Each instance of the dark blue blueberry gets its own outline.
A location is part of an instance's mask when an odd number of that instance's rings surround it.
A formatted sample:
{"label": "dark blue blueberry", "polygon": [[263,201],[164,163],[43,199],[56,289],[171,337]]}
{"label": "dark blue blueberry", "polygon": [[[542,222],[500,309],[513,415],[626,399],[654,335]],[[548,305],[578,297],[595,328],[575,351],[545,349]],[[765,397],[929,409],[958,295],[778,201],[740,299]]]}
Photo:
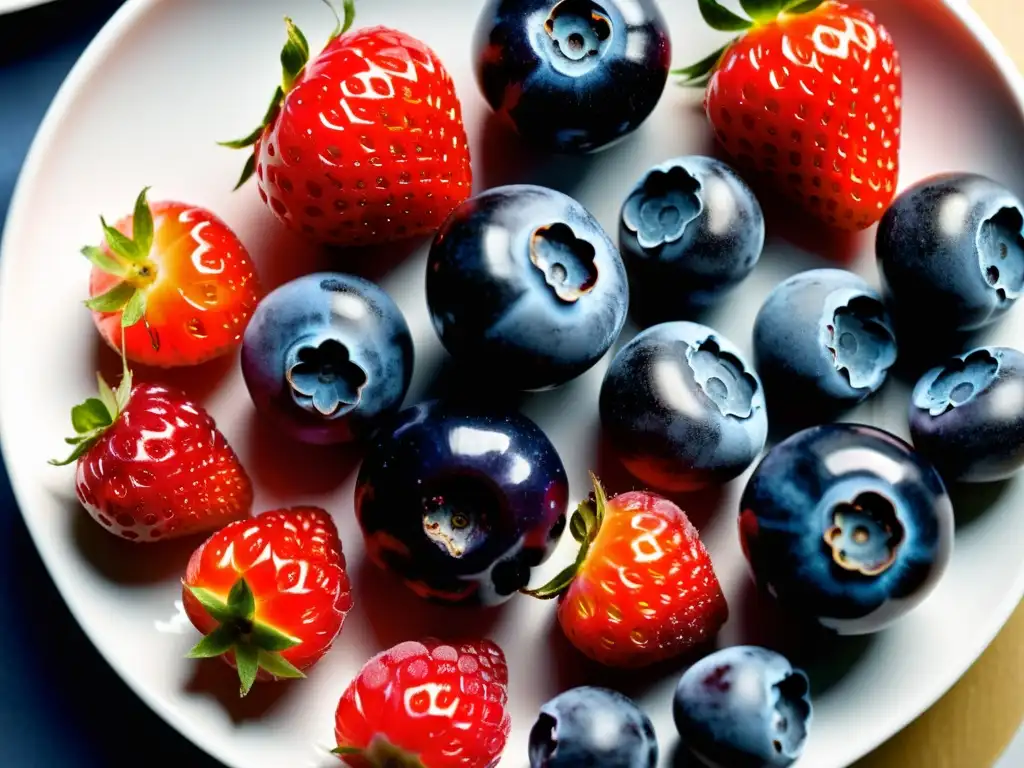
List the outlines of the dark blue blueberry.
{"label": "dark blue blueberry", "polygon": [[765,446],[768,425],[760,379],[732,343],[710,328],[694,323],[682,321],[656,325],[640,333],[617,353],[604,377],[600,395],[600,418],[609,443],[631,473],[650,487],[683,492],[725,482],[738,476],[754,462]]}
{"label": "dark blue blueberry", "polygon": [[531,768],[655,768],[659,752],[652,721],[632,700],[620,693],[606,688],[584,686],[567,690],[543,705],[529,736],[529,758]]}
{"label": "dark blue blueberry", "polygon": [[785,657],[768,649],[754,646],[736,646],[723,649],[701,659],[683,674],[675,692],[673,714],[684,747],[708,764],[725,768],[781,768],[792,765],[803,752],[812,718],[808,679],[804,672],[793,668]]}
{"label": "dark blue blueberry", "polygon": [[567,475],[555,448],[537,425],[516,412],[488,413],[468,407],[431,401],[401,411],[387,430],[383,428],[365,456],[357,478],[354,508],[371,558],[382,567],[398,574],[417,595],[444,602],[495,605],[503,602],[528,583],[532,568],[547,560],[565,527],[568,492]]}
{"label": "dark blue blueberry", "polygon": [[1024,354],[1014,349],[1003,347],[984,347],[961,355],[925,373],[916,384],[911,398],[910,427],[913,442],[917,450],[931,460],[947,482],[990,482],[1009,478],[1024,466]]}
{"label": "dark blue blueberry", "polygon": [[481,13],[474,43],[477,81],[489,105],[508,120],[526,141],[541,148],[562,153],[582,153],[600,149],[634,131],[652,112],[666,87],[671,61],[670,36],[664,19],[654,0],[488,0]]}
{"label": "dark blue blueberry", "polygon": [[760,205],[750,188],[729,166],[711,157],[688,156],[673,159],[649,169],[634,187],[622,206],[619,227],[620,246],[633,291],[633,309],[654,321],[680,319],[687,313],[708,308],[749,275],[760,257],[765,237],[764,219]]}
{"label": "dark blue blueberry", "polygon": [[775,287],[758,313],[753,332],[755,364],[764,384],[772,415],[795,416],[812,420],[853,406],[878,390],[886,380],[889,369],[896,362],[897,348],[892,322],[879,294],[862,279],[850,272],[838,269],[815,269],[792,276]]}
{"label": "dark blue blueberry", "polygon": [[244,334],[241,356],[243,377],[257,409],[297,440],[317,444],[343,443],[368,437],[382,420],[398,411],[408,389],[412,374],[414,354],[410,331],[398,306],[380,287],[359,277],[335,273],[316,273],[288,282],[268,294],[258,306]]}
{"label": "dark blue blueberry", "polygon": [[834,424],[804,429],[775,446],[760,463],[749,481],[741,501],[740,528],[742,544],[758,585],[773,595],[791,615],[817,623],[840,634],[868,634],[884,628],[914,608],[930,593],[950,562],[954,536],[953,508],[942,480],[930,463],[899,438],[876,428],[852,424]]}
{"label": "dark blue blueberry", "polygon": [[588,370],[608,351],[624,325],[629,303],[626,271],[616,248],[594,217],[572,198],[550,189],[527,184],[494,188],[461,204],[440,229],[430,251],[426,285],[427,299],[434,326],[444,346],[454,358],[488,374],[488,380],[510,389],[533,390],[559,386]]}
{"label": "dark blue blueberry", "polygon": [[994,322],[1007,312],[1024,290],[1024,206],[1018,197],[997,182],[983,176],[962,173],[939,175],[915,184],[898,196],[881,220],[877,234],[876,251],[887,287],[895,302],[896,311],[908,326],[923,327],[928,333],[977,330]]}

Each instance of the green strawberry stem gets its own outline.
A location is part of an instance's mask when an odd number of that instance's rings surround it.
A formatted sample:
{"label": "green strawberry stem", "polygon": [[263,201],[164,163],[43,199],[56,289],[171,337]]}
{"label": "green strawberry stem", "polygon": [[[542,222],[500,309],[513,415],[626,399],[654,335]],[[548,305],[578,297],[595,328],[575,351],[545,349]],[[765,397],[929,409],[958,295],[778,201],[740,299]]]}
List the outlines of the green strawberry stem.
{"label": "green strawberry stem", "polygon": [[128,404],[133,387],[132,374],[125,355],[124,330],[122,325],[121,357],[122,363],[122,378],[115,392],[97,371],[98,397],[89,398],[82,403],[73,407],[71,415],[75,436],[65,438],[65,442],[74,447],[71,453],[65,460],[51,460],[47,463],[56,466],[63,466],[73,463],[86,453],[117,420]]}
{"label": "green strawberry stem", "polygon": [[187,654],[187,658],[201,659],[217,657],[229,652],[233,652],[240,681],[240,696],[244,697],[251,689],[261,668],[277,678],[304,678],[304,674],[284,658],[280,652],[300,644],[301,641],[255,619],[255,598],[245,578],[241,576],[232,587],[226,600],[206,589],[185,585],[211,616],[219,623],[218,627],[202,638]]}
{"label": "green strawberry stem", "polygon": [[[285,17],[287,37],[280,55],[282,70],[282,82],[275,90],[270,103],[259,126],[247,135],[241,138],[217,143],[221,146],[233,149],[246,149],[254,146],[263,134],[266,128],[274,122],[281,108],[286,94],[290,92],[302,73],[310,58],[310,50],[307,38],[289,17]],[[336,25],[327,42],[329,42],[347,32],[353,25],[355,18],[355,0],[341,0],[340,14],[335,0],[321,0],[330,8],[336,19]],[[243,186],[255,172],[256,160],[255,149],[249,155],[234,191]]]}
{"label": "green strawberry stem", "polygon": [[[154,238],[154,225],[152,212],[147,200],[148,186],[141,191],[136,200],[132,220],[132,237],[128,237],[100,217],[106,242],[112,254],[97,246],[86,246],[80,251],[92,264],[107,273],[120,278],[119,282],[103,294],[92,297],[84,302],[89,309],[101,312],[121,312],[122,329],[133,326],[141,320],[145,323],[146,291],[157,277],[157,267],[150,257]],[[146,324],[154,349],[159,349],[157,337]]]}
{"label": "green strawberry stem", "polygon": [[782,15],[799,15],[811,12],[821,5],[824,0],[740,0],[740,6],[749,18],[738,15],[722,5],[716,0],[697,0],[699,10],[706,24],[714,30],[722,32],[735,32],[742,33],[705,58],[691,65],[673,70],[672,74],[682,78],[684,86],[705,86],[724,53],[743,33],[760,26],[777,22]]}
{"label": "green strawberry stem", "polygon": [[546,584],[533,590],[527,589],[520,590],[522,594],[546,600],[557,598],[568,589],[586,560],[590,549],[598,534],[605,518],[608,501],[606,494],[595,474],[591,471],[590,475],[594,490],[593,500],[588,498],[580,503],[570,519],[569,529],[574,539],[579,543],[580,547],[574,562],[561,571]]}
{"label": "green strawberry stem", "polygon": [[389,740],[378,734],[372,740],[367,748],[347,746],[338,746],[331,750],[331,754],[347,757],[360,758],[363,764],[371,766],[380,766],[384,768],[426,768],[423,763],[417,756],[391,744]]}

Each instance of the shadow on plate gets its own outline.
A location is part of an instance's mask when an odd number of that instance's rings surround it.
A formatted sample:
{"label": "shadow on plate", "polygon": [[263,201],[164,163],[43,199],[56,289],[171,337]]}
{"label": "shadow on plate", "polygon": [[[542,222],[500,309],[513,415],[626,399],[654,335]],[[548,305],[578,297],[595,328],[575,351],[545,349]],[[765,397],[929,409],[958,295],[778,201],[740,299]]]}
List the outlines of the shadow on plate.
{"label": "shadow on plate", "polygon": [[1005,496],[1013,487],[1016,478],[1011,478],[1006,480],[988,483],[969,484],[965,483],[955,483],[948,486],[949,495],[952,501],[955,513],[955,525],[958,530],[968,527],[985,516],[989,511],[1003,500]]}
{"label": "shadow on plate", "polygon": [[257,682],[245,697],[240,697],[238,673],[219,658],[194,660],[192,676],[184,685],[184,689],[188,694],[213,698],[221,705],[234,724],[260,720],[292,694],[296,685],[303,685],[302,679],[294,680]]}
{"label": "shadow on plate", "polygon": [[488,637],[500,613],[501,607],[485,609],[475,607],[446,605],[429,601],[416,595],[394,574],[379,568],[368,557],[362,556],[357,563],[353,563],[355,574],[355,609],[364,612],[378,648],[388,648],[401,642],[435,638],[447,642],[456,642],[462,639]]}

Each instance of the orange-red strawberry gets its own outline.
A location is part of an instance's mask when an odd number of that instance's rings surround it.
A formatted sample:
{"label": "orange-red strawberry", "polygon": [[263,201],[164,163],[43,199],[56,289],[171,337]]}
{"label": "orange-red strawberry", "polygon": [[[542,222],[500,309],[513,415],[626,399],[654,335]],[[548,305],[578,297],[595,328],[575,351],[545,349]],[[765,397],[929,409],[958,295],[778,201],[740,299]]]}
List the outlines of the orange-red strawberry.
{"label": "orange-red strawberry", "polygon": [[291,20],[286,20],[288,36],[281,58],[284,72],[282,85],[276,90],[262,125],[244,139],[224,143],[231,148],[254,147],[238,186],[255,173],[260,196],[282,222],[316,241],[344,246],[381,243],[433,233],[455,207],[470,195],[472,183],[469,149],[459,102],[451,77],[436,54],[422,42],[396,29],[377,27],[348,31],[354,19],[353,0],[344,0],[345,15],[322,52],[311,60],[308,41]]}
{"label": "orange-red strawberry", "polygon": [[123,339],[127,359],[138,363],[163,368],[201,364],[238,348],[245,329],[262,294],[254,266],[243,244],[225,223],[208,210],[177,202],[148,203],[145,188],[137,199],[133,214],[123,218],[113,227],[101,218],[105,237],[101,246],[86,246],[82,252],[93,263],[87,302],[98,330],[111,347],[119,351]]}
{"label": "orange-red strawberry", "polygon": [[241,696],[246,695],[255,681],[299,677],[322,657],[334,642],[353,603],[344,555],[334,522],[325,510],[313,506],[263,512],[254,518],[229,524],[198,547],[191,557],[183,583],[183,604],[190,621],[204,636],[188,655],[193,658],[221,657],[239,672]]}
{"label": "orange-red strawberry", "polygon": [[728,618],[728,608],[710,558],[696,530],[683,511],[669,500],[647,491],[631,491],[608,499],[594,476],[594,499],[583,502],[574,514],[569,528],[581,547],[576,561],[543,587],[527,593],[540,598],[559,598],[558,619],[567,638],[587,657],[610,667],[636,668],[666,660],[711,640]]}
{"label": "orange-red strawberry", "polygon": [[449,645],[431,639],[420,642],[404,642],[371,658],[345,690],[337,706],[335,731],[338,747],[334,750],[352,768],[383,768],[387,766],[406,766],[420,768],[490,768],[496,765],[506,745],[512,723],[507,706],[508,669],[502,649],[488,640]]}
{"label": "orange-red strawberry", "polygon": [[66,441],[75,447],[67,460],[49,462],[60,466],[76,462],[76,494],[90,515],[108,531],[134,542],[149,542],[207,532],[249,515],[254,497],[250,479],[212,417],[182,392],[169,387],[147,383],[133,384],[132,375],[125,362],[123,376],[116,392],[99,376],[99,397],[89,399],[72,409],[72,422],[76,435]]}
{"label": "orange-red strawberry", "polygon": [[899,52],[890,34],[871,12],[855,2],[808,0],[740,0],[750,19],[737,16],[713,0],[699,0],[704,20],[717,30],[742,32],[738,38],[700,63],[678,72],[695,83],[707,82],[704,107],[720,141],[741,168],[756,174],[821,221],[841,229],[860,230],[877,222],[892,201],[897,188],[900,146],[902,78]]}

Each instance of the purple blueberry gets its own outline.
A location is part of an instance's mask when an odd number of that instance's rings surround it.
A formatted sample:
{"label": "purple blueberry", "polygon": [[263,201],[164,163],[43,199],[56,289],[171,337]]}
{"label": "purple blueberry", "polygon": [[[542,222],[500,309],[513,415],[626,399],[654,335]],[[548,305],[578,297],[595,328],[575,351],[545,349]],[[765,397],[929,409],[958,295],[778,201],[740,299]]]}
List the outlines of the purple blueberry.
{"label": "purple blueberry", "polygon": [[487,0],[480,15],[474,43],[477,82],[492,109],[510,123],[527,142],[542,149],[565,153],[586,153],[606,147],[637,129],[655,108],[665,88],[671,64],[671,48],[667,24],[654,0]]}
{"label": "purple blueberry", "polygon": [[749,275],[759,259],[765,240],[765,225],[761,208],[751,189],[728,165],[710,157],[690,156],[671,159],[648,170],[626,198],[620,212],[619,241],[633,291],[634,314],[643,313],[645,321],[682,320],[687,314],[708,308]]}
{"label": "purple blueberry", "polygon": [[897,357],[897,345],[891,320],[879,294],[862,279],[850,272],[838,269],[814,269],[793,276],[783,281],[771,292],[757,315],[753,332],[755,364],[764,384],[768,403],[773,415],[815,420],[853,406],[877,391],[883,384]]}
{"label": "purple blueberry", "polygon": [[403,410],[372,442],[363,460],[356,482],[355,511],[370,556],[379,566],[397,573],[413,591],[425,598],[451,603],[500,604],[528,584],[532,568],[547,560],[565,527],[569,487],[563,464],[553,445],[535,423],[516,412],[487,412],[474,407],[431,401]]}
{"label": "purple blueberry", "polygon": [[644,331],[619,350],[606,373],[599,396],[600,419],[611,448],[617,452],[627,470],[650,487],[672,491],[686,491],[730,481],[750,467],[765,446],[768,424],[760,379],[733,344],[711,328],[691,322],[680,321],[656,325]]}
{"label": "purple blueberry", "polygon": [[760,463],[749,480],[741,500],[740,531],[743,549],[758,585],[772,595],[789,614],[845,635],[869,634],[883,629],[914,608],[930,593],[950,563],[954,531],[953,508],[942,479],[930,463],[899,438],[876,428],[852,424],[833,424],[804,429],[776,445]]}
{"label": "purple blueberry", "polygon": [[910,417],[911,437],[917,450],[930,459],[947,482],[989,482],[1007,479],[1024,466],[1024,354],[1014,349],[1003,347],[983,347],[958,356],[924,374],[917,383],[911,396]]}
{"label": "purple blueberry", "polygon": [[530,184],[493,188],[461,204],[439,230],[430,250],[426,283],[427,302],[438,335],[449,353],[471,371],[485,371],[488,384],[510,389],[533,390],[556,387],[589,370],[609,349],[624,325],[629,302],[626,272],[616,247],[592,215],[576,201],[560,192]]}
{"label": "purple blueberry", "polygon": [[584,686],[567,690],[543,705],[529,736],[529,759],[531,768],[655,768],[659,752],[652,721],[631,699],[613,690],[598,687]]}
{"label": "purple blueberry", "polygon": [[288,282],[269,293],[258,306],[244,334],[241,356],[243,377],[258,411],[297,440],[317,444],[341,443],[368,438],[381,421],[398,411],[408,390],[413,368],[414,350],[409,328],[399,308],[384,290],[363,278],[337,273],[315,273]]}
{"label": "purple blueberry", "polygon": [[792,765],[802,754],[812,719],[812,707],[809,695],[809,681],[805,673],[794,668],[785,657],[771,650],[754,646],[735,646],[718,651],[698,661],[683,674],[676,688],[673,705],[674,720],[684,747],[708,765],[717,768],[781,768]]}
{"label": "purple blueberry", "polygon": [[972,331],[988,326],[1006,314],[1024,289],[1024,205],[1015,194],[991,179],[975,174],[958,173],[937,175],[916,184],[900,194],[882,218],[877,232],[876,249],[883,275],[901,321],[930,333]]}

